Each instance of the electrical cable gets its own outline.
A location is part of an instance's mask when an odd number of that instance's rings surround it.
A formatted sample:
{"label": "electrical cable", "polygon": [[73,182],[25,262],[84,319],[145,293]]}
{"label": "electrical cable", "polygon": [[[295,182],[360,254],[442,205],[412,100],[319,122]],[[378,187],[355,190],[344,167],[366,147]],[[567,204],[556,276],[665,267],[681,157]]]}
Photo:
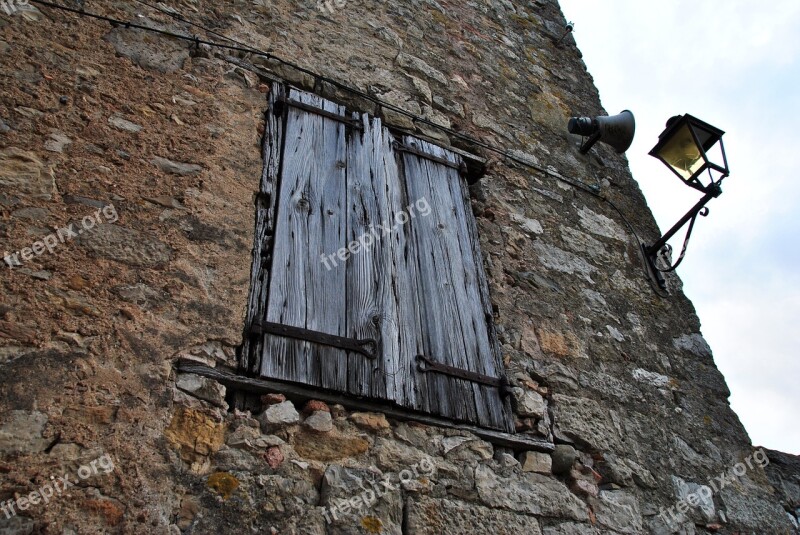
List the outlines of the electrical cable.
{"label": "electrical cable", "polygon": [[415,121],[437,129],[447,134],[504,157],[508,160],[541,173],[591,195],[606,203],[617,212],[639,245],[643,242],[630,221],[616,204],[579,180],[570,180],[560,174],[513,155],[508,151],[411,113],[402,108],[383,101],[374,96],[269,53],[250,46],[200,24],[192,22],[178,14],[141,0],[136,1],[184,23],[203,30],[235,44],[231,45],[151,27],[87,11],[68,7],[45,0],[28,0],[32,3],[107,22],[113,25],[143,30],[194,43],[197,46],[202,45],[262,56],[275,61],[352,94],[407,117]]}
{"label": "electrical cable", "polygon": [[187,19],[180,14],[150,3],[144,0],[135,0],[136,2],[161,12],[181,22],[203,30],[211,34],[251,50],[255,53],[261,53],[260,51],[242,42],[218,32],[200,24],[191,21]]}

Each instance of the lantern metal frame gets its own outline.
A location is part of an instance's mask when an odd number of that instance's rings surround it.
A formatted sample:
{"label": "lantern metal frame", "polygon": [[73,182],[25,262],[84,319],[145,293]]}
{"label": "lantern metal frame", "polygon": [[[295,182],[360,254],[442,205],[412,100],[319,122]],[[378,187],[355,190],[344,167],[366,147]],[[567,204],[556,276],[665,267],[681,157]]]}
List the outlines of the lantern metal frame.
{"label": "lantern metal frame", "polygon": [[[662,162],[687,185],[704,193],[703,197],[674,225],[656,241],[651,245],[641,244],[649,278],[663,291],[667,290],[666,282],[663,273],[674,271],[683,260],[697,216],[707,216],[709,211],[706,205],[711,199],[719,196],[722,192],[721,181],[729,175],[729,170],[722,140],[723,131],[688,114],[673,117],[668,121],[665,129],[659,136],[659,141],[649,154]],[[693,165],[701,158],[703,163],[689,175],[683,175],[664,153],[665,149],[670,149],[679,135],[685,136],[684,127],[688,129],[698,157],[692,161]],[[658,256],[666,258],[671,251],[668,241],[687,223],[689,224],[680,255],[675,263],[664,269],[658,267]],[[710,161],[707,152],[719,143],[722,159],[722,165]],[[704,172],[709,172],[710,182],[704,185],[699,179]],[[714,179],[712,171],[720,173],[719,179]]]}

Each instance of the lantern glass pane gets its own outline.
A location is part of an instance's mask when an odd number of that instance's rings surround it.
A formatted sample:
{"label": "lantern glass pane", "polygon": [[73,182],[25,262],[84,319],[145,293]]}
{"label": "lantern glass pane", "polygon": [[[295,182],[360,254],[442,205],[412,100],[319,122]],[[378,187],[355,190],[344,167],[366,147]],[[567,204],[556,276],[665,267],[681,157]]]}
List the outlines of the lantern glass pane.
{"label": "lantern glass pane", "polygon": [[[685,180],[689,180],[705,163],[700,151],[693,138],[688,124],[684,124],[676,131],[673,134],[667,143],[666,143],[657,154]],[[703,134],[708,134],[705,132],[699,132],[699,136],[703,142]]]}

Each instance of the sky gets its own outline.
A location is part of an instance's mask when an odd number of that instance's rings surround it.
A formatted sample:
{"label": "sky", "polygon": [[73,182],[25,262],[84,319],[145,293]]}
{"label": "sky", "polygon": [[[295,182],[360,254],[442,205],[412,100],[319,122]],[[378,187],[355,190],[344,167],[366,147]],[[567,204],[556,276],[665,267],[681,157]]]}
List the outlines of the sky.
{"label": "sky", "polygon": [[[800,176],[796,172],[800,143],[800,3],[796,0],[770,0],[759,5],[741,0],[675,0],[655,3],[638,0],[559,0],[566,19],[574,22],[574,37],[610,116],[629,108],[636,117],[636,135],[626,158],[663,232],[672,226],[703,194],[682,184],[661,162],[648,155],[670,116],[689,113],[725,131],[723,138],[731,174],[723,183],[723,194],[708,204],[710,214],[696,222],[686,257],[677,270],[702,322],[702,331],[731,390],[730,402],[756,445],[800,455],[800,316]],[[681,249],[683,230],[671,242],[676,252]]]}

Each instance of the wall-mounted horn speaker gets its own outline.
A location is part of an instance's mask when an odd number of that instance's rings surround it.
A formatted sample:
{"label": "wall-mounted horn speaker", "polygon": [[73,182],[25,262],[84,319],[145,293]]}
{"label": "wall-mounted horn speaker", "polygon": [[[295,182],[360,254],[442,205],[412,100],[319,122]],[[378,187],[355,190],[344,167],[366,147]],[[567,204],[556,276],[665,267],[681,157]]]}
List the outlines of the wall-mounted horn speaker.
{"label": "wall-mounted horn speaker", "polygon": [[583,136],[589,136],[580,149],[580,153],[587,153],[594,143],[601,141],[609,145],[619,153],[625,152],[632,143],[635,131],[635,120],[633,114],[627,109],[614,116],[599,116],[594,118],[586,117],[571,117],[568,124],[568,132]]}

